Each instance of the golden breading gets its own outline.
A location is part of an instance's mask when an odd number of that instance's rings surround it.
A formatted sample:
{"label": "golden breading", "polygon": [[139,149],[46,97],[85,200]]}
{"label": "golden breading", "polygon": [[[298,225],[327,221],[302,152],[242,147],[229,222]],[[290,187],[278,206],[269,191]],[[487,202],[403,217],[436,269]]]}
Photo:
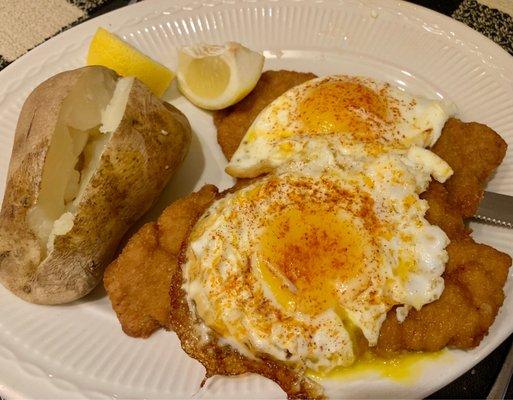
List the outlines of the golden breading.
{"label": "golden breading", "polygon": [[474,122],[464,123],[457,119],[451,118],[446,123],[439,139],[433,147],[432,150],[449,164],[456,173],[444,184],[449,194],[452,205],[458,209],[463,217],[470,217],[475,214],[482,196],[485,184],[491,174],[501,163],[506,153],[507,143],[494,131],[485,125]]}
{"label": "golden breading", "polygon": [[257,115],[270,103],[276,98],[291,88],[316,77],[315,74],[281,70],[282,71],[267,71],[263,73],[253,91],[241,101],[226,109],[214,112],[214,122],[217,129],[217,139],[226,158],[229,160],[232,156],[249,127]]}
{"label": "golden breading", "polygon": [[402,324],[398,324],[394,309],[390,311],[382,327],[376,351],[382,355],[403,351],[436,351],[448,346],[467,348],[477,346],[492,324],[504,298],[503,287],[507,278],[507,273],[512,261],[510,256],[485,245],[475,243],[470,236],[470,232],[464,223],[464,218],[469,215],[473,215],[479,204],[485,183],[504,157],[507,145],[499,135],[486,126],[476,123],[464,123],[456,119],[449,119],[445,125],[441,136],[432,149],[450,164],[454,171],[453,176],[444,184],[433,181],[422,197],[428,201],[429,207],[425,217],[430,223],[440,226],[452,240],[448,248],[449,258],[444,275],[445,288],[440,299],[423,307],[420,311],[413,310]]}
{"label": "golden breading", "polygon": [[467,237],[470,232],[466,226],[459,210],[450,204],[449,199],[449,194],[444,185],[433,180],[426,191],[420,195],[424,199],[429,203],[429,208],[426,213],[426,218],[429,222],[442,228],[451,240]]}
{"label": "golden breading", "polygon": [[214,199],[217,194],[217,189],[211,185],[206,185],[198,192],[176,201],[165,210],[156,222],[146,224],[132,237],[117,259],[107,267],[104,277],[104,284],[118,318],[125,333],[135,337],[147,337],[156,330],[162,327],[168,329],[170,309],[169,290],[171,277],[176,269],[181,246],[194,222]]}
{"label": "golden breading", "polygon": [[440,299],[424,306],[420,311],[412,310],[402,324],[398,322],[393,311],[389,313],[381,329],[378,345],[375,350],[378,354],[383,355],[403,351],[436,351],[448,346],[464,349],[477,346],[492,324],[504,298],[503,288],[511,261],[511,257],[488,246],[476,243],[470,238],[453,241],[448,247],[449,258],[444,276],[445,288]]}

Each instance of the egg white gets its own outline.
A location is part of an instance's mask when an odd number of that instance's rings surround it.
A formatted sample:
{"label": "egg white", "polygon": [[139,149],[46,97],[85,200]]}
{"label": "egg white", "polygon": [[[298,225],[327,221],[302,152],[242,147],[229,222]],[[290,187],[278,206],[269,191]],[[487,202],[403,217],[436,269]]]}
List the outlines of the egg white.
{"label": "egg white", "polygon": [[276,99],[257,116],[228,164],[226,171],[234,177],[254,177],[273,170],[304,149],[311,141],[326,138],[337,144],[340,153],[353,158],[373,157],[384,152],[396,151],[403,152],[413,146],[428,147],[436,142],[447,119],[456,112],[454,103],[412,95],[396,88],[387,83],[366,78],[336,75],[314,79],[291,89]]}
{"label": "egg white", "polygon": [[402,322],[412,307],[417,309],[439,298],[444,288],[443,275],[449,240],[441,229],[428,223],[424,216],[429,205],[418,197],[428,187],[431,177],[443,183],[452,173],[450,165],[426,148],[436,142],[446,121],[455,110],[450,103],[410,95],[381,82],[359,77],[332,76],[313,80],[289,90],[264,109],[255,120],[228,165],[227,172],[236,177],[255,177],[264,173],[268,174],[242,189],[217,200],[204,214],[192,231],[183,267],[184,285],[190,309],[198,318],[199,328],[210,337],[214,331],[223,343],[254,359],[264,354],[299,367],[322,370],[351,365],[357,357],[360,334],[373,346],[377,344],[380,329],[388,311],[397,305],[397,318]]}
{"label": "egg white", "polygon": [[[428,223],[424,217],[428,204],[418,196],[428,185],[432,171],[419,162],[419,157],[389,153],[367,160],[354,161],[350,166],[345,162],[339,163],[337,150],[328,146],[308,160],[298,158],[248,186],[215,202],[204,214],[192,231],[183,269],[185,289],[191,311],[212,331],[243,353],[253,358],[263,353],[285,362],[316,370],[328,370],[338,366],[348,366],[355,361],[354,327],[361,331],[371,346],[377,343],[380,327],[390,309],[395,305],[401,306],[399,316],[403,318],[411,307],[419,308],[439,297],[444,287],[442,275],[447,257],[445,248],[449,241],[442,229]],[[340,224],[350,224],[356,237],[349,245],[361,243],[361,259],[343,261],[350,268],[360,268],[354,275],[350,270],[347,278],[330,282],[332,271],[326,270],[326,285],[332,284],[336,301],[333,305],[318,312],[307,312],[299,306],[303,293],[295,293],[294,279],[272,270],[272,279],[262,271],[262,241],[266,231],[278,217],[296,208],[307,214],[321,213],[331,221],[325,232],[329,235]],[[291,293],[292,303],[285,303],[279,299],[283,292]],[[272,284],[277,278],[281,283],[281,290]]]}

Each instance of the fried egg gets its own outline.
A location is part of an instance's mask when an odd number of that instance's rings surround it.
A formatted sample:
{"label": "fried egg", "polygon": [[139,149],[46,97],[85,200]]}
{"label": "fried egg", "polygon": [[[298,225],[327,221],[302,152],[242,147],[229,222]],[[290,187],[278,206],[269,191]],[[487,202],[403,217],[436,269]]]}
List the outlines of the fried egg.
{"label": "fried egg", "polygon": [[183,266],[184,289],[190,310],[198,319],[198,327],[207,339],[215,337],[253,359],[266,355],[296,367],[320,371],[353,364],[359,353],[359,338],[364,337],[371,347],[377,343],[381,325],[390,309],[398,304],[398,318],[404,318],[411,307],[418,308],[437,299],[445,288],[442,275],[447,257],[445,249],[449,241],[444,232],[426,221],[427,202],[419,198],[435,172],[444,180],[451,172],[447,164],[425,149],[399,154],[389,152],[347,163],[340,163],[338,148],[325,148],[327,153],[308,159],[297,157],[249,185],[214,202],[195,225],[190,235]]}
{"label": "fried egg", "polygon": [[198,327],[208,341],[216,338],[250,358],[269,356],[299,368],[320,371],[353,364],[364,346],[376,346],[381,326],[388,311],[396,306],[396,317],[402,322],[412,307],[417,309],[439,298],[444,288],[443,274],[447,256],[445,249],[449,241],[444,231],[426,221],[427,202],[418,197],[426,189],[432,177],[443,183],[452,173],[451,166],[428,149],[438,138],[447,119],[455,110],[450,103],[413,96],[380,82],[360,77],[331,76],[313,80],[289,90],[264,109],[254,121],[228,165],[227,172],[236,177],[253,177],[268,173],[245,187],[214,202],[194,227],[190,235],[183,266],[184,286],[190,310],[197,317]]}
{"label": "fried egg", "polygon": [[312,154],[304,149],[313,141],[320,142],[319,148],[323,148],[327,145],[337,147],[339,157],[346,157],[350,160],[371,157],[390,151],[404,152],[414,146],[425,148],[435,144],[446,121],[455,111],[455,106],[447,101],[435,100],[409,94],[387,83],[365,78],[339,75],[314,79],[291,89],[275,100],[260,113],[248,130],[239,147],[228,164],[226,171],[234,177],[254,177],[271,171],[300,152],[307,158]]}

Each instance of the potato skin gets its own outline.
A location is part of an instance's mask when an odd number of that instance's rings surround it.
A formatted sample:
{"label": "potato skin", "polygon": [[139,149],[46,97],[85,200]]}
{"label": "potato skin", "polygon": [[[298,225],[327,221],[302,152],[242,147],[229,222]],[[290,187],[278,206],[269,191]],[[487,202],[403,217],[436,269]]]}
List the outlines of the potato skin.
{"label": "potato skin", "polygon": [[74,225],[69,233],[55,238],[54,249],[43,259],[39,242],[27,223],[26,214],[37,201],[45,161],[62,102],[84,71],[89,68],[100,68],[116,76],[114,72],[99,66],[81,68],[59,74],[45,81],[30,94],[22,108],[15,134],[14,144],[8,174],[6,191],[0,214],[0,282],[15,294],[27,301],[42,304],[58,304],[73,301],[88,294],[101,280],[104,268],[111,260],[122,237],[131,225],[150,208],[187,153],[191,138],[191,129],[186,117],[177,109],[154,96],[146,86],[135,78],[130,92],[125,112],[119,126],[108,141],[100,159],[99,165],[88,184],[75,213]]}

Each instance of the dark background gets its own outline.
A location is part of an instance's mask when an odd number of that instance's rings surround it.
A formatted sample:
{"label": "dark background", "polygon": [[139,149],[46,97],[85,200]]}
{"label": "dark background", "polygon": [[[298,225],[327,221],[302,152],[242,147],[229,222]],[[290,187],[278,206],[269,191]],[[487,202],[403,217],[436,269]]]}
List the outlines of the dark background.
{"label": "dark background", "polygon": [[[486,358],[465,374],[429,397],[431,399],[449,399],[486,398],[501,368],[509,349],[513,342],[513,336],[511,336],[493,352]],[[454,12],[461,2],[461,0],[412,0],[411,2],[431,9],[449,16]],[[113,0],[100,7],[90,15],[94,17],[119,8],[128,4],[130,0]],[[510,385],[507,392],[506,398],[513,399],[513,385]],[[443,374],[444,370],[439,372]]]}
{"label": "dark background", "polygon": [[[451,15],[456,9],[463,0],[414,0],[409,2],[417,4],[431,9],[446,15]],[[92,17],[100,15],[112,10],[117,9],[126,5],[131,1],[127,0],[111,0],[106,4],[98,8],[95,12],[91,13]]]}

